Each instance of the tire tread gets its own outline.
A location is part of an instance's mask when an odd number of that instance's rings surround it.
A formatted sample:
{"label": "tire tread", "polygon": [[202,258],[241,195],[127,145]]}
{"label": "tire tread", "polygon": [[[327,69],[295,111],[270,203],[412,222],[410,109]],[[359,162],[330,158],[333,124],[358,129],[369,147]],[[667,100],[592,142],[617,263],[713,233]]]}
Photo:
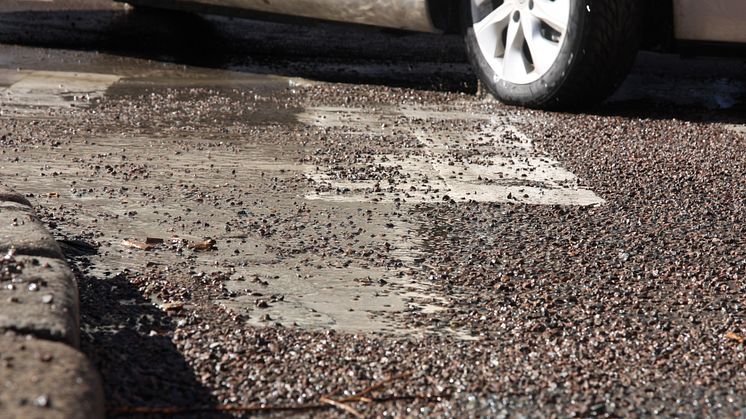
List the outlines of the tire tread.
{"label": "tire tread", "polygon": [[[529,93],[515,94],[512,88],[505,88],[497,84],[506,82],[490,82],[492,70],[486,70],[487,65],[482,56],[471,29],[466,30],[467,52],[474,67],[488,90],[501,101],[508,104],[548,110],[567,110],[583,108],[599,103],[613,93],[621,84],[633,65],[642,37],[642,13],[640,0],[573,0],[579,2],[574,6],[589,10],[583,17],[578,42],[573,53],[573,62],[569,64],[561,76],[548,81],[543,79],[545,86],[528,87]],[[470,12],[464,10],[463,16],[467,25],[471,21]],[[470,0],[464,0],[465,8],[470,9]]]}
{"label": "tire tread", "polygon": [[552,100],[547,102],[543,108],[552,109],[556,107],[573,108],[588,106],[602,101],[616,90],[627,76],[634,62],[641,41],[641,15],[638,2],[634,0],[598,0],[589,2],[591,9],[585,35],[585,48],[576,67]]}

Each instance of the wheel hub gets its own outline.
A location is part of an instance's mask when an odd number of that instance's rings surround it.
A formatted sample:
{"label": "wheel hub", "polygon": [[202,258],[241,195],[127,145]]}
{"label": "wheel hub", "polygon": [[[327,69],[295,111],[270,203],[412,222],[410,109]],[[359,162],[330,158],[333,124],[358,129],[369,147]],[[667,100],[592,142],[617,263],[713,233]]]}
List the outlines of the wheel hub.
{"label": "wheel hub", "polygon": [[505,0],[495,8],[491,0],[472,0],[472,16],[474,16],[474,31],[482,54],[499,79],[516,84],[528,84],[536,81],[549,71],[558,56],[566,34],[571,0]]}

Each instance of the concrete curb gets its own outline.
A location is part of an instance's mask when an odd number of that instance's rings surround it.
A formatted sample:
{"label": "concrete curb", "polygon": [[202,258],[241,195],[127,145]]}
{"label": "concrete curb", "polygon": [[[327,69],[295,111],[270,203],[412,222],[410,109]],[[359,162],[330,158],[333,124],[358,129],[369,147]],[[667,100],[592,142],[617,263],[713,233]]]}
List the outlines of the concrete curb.
{"label": "concrete curb", "polygon": [[64,255],[54,238],[35,214],[26,198],[0,184],[0,417],[89,418],[104,417],[104,401],[101,381],[96,371],[78,348],[80,340],[78,291],[76,279],[64,259]]}

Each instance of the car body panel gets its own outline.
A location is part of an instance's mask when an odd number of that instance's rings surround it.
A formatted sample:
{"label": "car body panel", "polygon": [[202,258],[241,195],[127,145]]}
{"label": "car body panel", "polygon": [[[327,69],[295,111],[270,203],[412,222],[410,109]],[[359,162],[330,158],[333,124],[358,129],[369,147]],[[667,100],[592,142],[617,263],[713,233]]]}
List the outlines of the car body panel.
{"label": "car body panel", "polygon": [[[244,10],[277,15],[284,15],[370,25],[425,32],[442,32],[433,21],[442,16],[433,16],[433,10],[444,8],[432,6],[436,4],[442,5],[445,0],[115,0],[144,6],[205,11],[214,8],[221,10]],[[737,43],[746,43],[746,0],[673,0],[674,39],[686,41],[707,41]]]}
{"label": "car body panel", "polygon": [[266,13],[362,24],[425,32],[438,32],[431,18],[428,0],[187,0],[121,0],[136,5],[170,8],[178,8],[182,5],[198,6],[203,8],[240,9]]}
{"label": "car body panel", "polygon": [[746,0],[674,0],[674,22],[676,39],[690,41],[705,41],[739,43],[746,43]]}

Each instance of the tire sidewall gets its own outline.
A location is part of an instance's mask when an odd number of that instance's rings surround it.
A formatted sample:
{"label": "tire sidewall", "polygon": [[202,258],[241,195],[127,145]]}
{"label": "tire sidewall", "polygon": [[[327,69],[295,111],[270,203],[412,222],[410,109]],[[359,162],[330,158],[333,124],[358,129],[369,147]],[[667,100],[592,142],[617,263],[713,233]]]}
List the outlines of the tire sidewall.
{"label": "tire sidewall", "polygon": [[537,80],[528,84],[515,84],[501,79],[487,62],[482,53],[474,32],[471,11],[471,0],[465,0],[463,15],[465,28],[466,48],[469,59],[483,84],[493,95],[501,101],[508,104],[526,106],[542,106],[562,100],[556,94],[572,74],[574,66],[580,61],[587,33],[589,16],[592,5],[592,0],[570,0],[571,6],[565,39],[555,62],[545,74]]}

